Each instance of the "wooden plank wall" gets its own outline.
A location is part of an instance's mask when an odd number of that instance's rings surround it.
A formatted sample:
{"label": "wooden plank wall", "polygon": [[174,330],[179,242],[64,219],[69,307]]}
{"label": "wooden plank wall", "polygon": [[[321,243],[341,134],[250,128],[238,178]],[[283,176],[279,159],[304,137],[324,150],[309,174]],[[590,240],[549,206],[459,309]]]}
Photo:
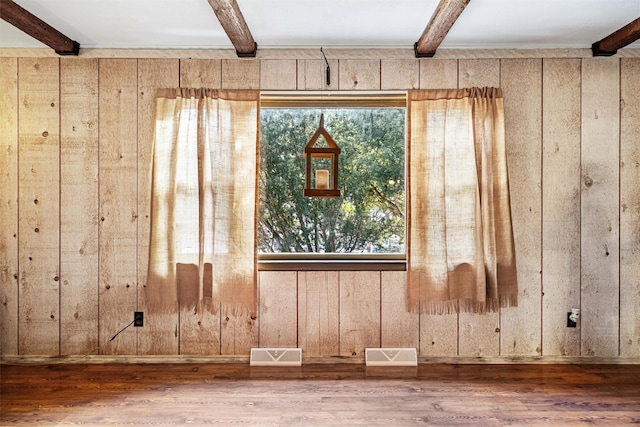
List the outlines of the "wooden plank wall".
{"label": "wooden plank wall", "polygon": [[[221,322],[218,304],[215,310],[203,310],[198,313],[193,313],[186,309],[182,310],[179,315],[179,338],[180,354],[191,355],[221,354],[220,336],[221,332]],[[221,88],[221,61],[216,59],[198,60],[187,59],[179,62],[180,87],[198,87]]]}
{"label": "wooden plank wall", "polygon": [[582,317],[581,353],[588,355],[601,354],[607,356],[617,355],[619,351],[619,296],[620,286],[613,286],[619,283],[620,246],[619,239],[620,224],[619,217],[619,176],[620,162],[619,119],[620,115],[619,84],[619,60],[614,57],[605,60],[585,59],[582,65],[581,185],[581,304],[592,308],[581,313]]}
{"label": "wooden plank wall", "polygon": [[[147,308],[144,298],[149,226],[149,162],[153,127],[154,91],[160,87],[198,87],[277,90],[326,90],[322,60],[0,58],[0,281],[0,350],[2,355],[142,354],[167,355],[247,355],[252,346],[301,346],[306,357],[339,356],[361,360],[365,347],[417,347],[422,357],[560,357],[565,356],[640,357],[640,130],[640,58],[598,58],[415,60],[330,59],[333,90],[382,90],[501,86],[505,97],[507,144],[519,281],[519,306],[483,316],[471,314],[435,316],[406,312],[405,272],[339,271],[261,272],[257,319],[214,310],[197,313],[186,311],[164,316],[146,316],[144,328],[129,328],[112,341],[111,337],[132,320],[133,311]],[[566,313],[572,308],[581,308],[581,321],[576,329],[566,328]]]}
{"label": "wooden plank wall", "polygon": [[101,354],[135,354],[138,350],[137,329],[129,328],[119,335],[117,340],[110,341],[111,337],[132,320],[132,313],[138,308],[137,267],[138,248],[137,221],[137,179],[137,59],[104,59],[99,62],[99,201],[98,207],[99,223],[99,270],[98,274],[99,298],[99,350]]}
{"label": "wooden plank wall", "polygon": [[18,254],[19,275],[18,310],[18,353],[52,354],[60,353],[60,289],[59,285],[60,245],[60,97],[59,60],[54,58],[39,59],[23,58],[19,60],[18,91],[19,96],[18,113]]}
{"label": "wooden plank wall", "polygon": [[17,84],[18,70],[18,58],[0,58],[0,236],[0,354],[18,354],[18,238],[18,107],[18,88]]}
{"label": "wooden plank wall", "polygon": [[[158,88],[178,87],[180,83],[179,74],[179,59],[156,60],[152,59],[138,59],[137,88],[138,107],[137,126],[137,206],[136,210],[138,242],[137,286],[145,286],[148,262],[150,227],[150,216],[147,208],[150,204],[151,196],[149,191],[151,174],[152,143],[155,125],[154,121],[156,104],[156,92]],[[138,305],[140,310],[148,314],[146,322],[149,327],[139,329],[138,352],[142,354],[176,354],[179,350],[178,330],[179,326],[179,315],[153,314],[146,309],[145,292],[138,292],[139,298]]]}
{"label": "wooden plank wall", "polygon": [[577,59],[550,59],[543,62],[543,106],[544,116],[542,126],[543,135],[542,202],[544,213],[542,224],[542,285],[543,292],[542,323],[542,346],[546,354],[558,356],[580,356],[580,329],[566,328],[566,313],[569,308],[580,308],[580,274],[567,275],[567,271],[580,271],[580,227],[580,193],[581,61]]}
{"label": "wooden plank wall", "polygon": [[61,170],[60,233],[64,237],[60,243],[60,262],[61,278],[60,301],[61,323],[61,354],[91,354],[97,350],[99,336],[97,316],[99,304],[96,277],[99,273],[98,244],[98,193],[99,157],[98,113],[99,109],[98,86],[99,71],[97,58],[77,61],[60,61],[61,98],[60,113],[61,144],[60,155]]}
{"label": "wooden plank wall", "polygon": [[[500,354],[500,313],[488,313],[484,316],[471,313],[459,313],[458,318],[458,353],[470,356],[496,356]],[[458,87],[487,86],[499,87],[501,82],[501,61],[496,59],[458,60]],[[514,227],[516,231],[517,216],[514,215]],[[509,145],[508,150],[510,155],[514,145]],[[505,125],[509,118],[505,113]],[[515,142],[519,146],[518,142],[511,138],[509,139]],[[509,171],[515,169],[510,166]]]}
{"label": "wooden plank wall", "polygon": [[620,158],[620,319],[625,320],[620,322],[620,356],[638,356],[640,352],[640,315],[638,315],[640,304],[640,251],[638,245],[640,241],[640,176],[640,104],[637,100],[640,89],[640,61],[634,60],[622,59],[620,63],[621,70],[620,74],[621,84]]}

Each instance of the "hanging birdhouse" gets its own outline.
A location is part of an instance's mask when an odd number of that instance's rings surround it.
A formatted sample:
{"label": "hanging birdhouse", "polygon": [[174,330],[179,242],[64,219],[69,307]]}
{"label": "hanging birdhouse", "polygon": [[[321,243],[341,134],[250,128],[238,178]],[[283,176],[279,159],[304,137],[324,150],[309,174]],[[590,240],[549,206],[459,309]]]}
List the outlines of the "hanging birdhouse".
{"label": "hanging birdhouse", "polygon": [[[324,127],[324,117],[321,113],[319,127],[308,142],[304,150],[306,162],[306,179],[305,188],[303,194],[306,197],[340,197],[339,180],[338,170],[339,156],[341,150],[334,140]],[[326,146],[315,146],[321,136],[325,139]]]}

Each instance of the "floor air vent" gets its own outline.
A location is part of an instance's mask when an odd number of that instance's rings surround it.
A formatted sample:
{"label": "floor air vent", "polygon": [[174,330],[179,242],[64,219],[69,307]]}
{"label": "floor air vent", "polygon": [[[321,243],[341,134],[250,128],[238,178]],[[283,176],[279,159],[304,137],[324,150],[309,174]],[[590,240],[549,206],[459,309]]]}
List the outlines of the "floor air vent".
{"label": "floor air vent", "polygon": [[300,348],[252,348],[251,351],[250,362],[250,366],[301,366],[302,362],[302,352]]}
{"label": "floor air vent", "polygon": [[417,366],[417,353],[415,348],[365,348],[366,366]]}

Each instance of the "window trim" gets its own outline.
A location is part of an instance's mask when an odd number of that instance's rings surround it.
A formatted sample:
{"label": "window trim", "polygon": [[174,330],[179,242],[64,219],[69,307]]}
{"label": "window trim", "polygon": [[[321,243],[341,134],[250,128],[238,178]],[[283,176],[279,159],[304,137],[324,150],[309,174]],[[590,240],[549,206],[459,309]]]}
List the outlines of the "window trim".
{"label": "window trim", "polygon": [[332,253],[259,253],[258,258],[258,271],[265,271],[385,271],[406,271],[406,253],[400,254],[381,253],[375,254],[354,254]]}
{"label": "window trim", "polygon": [[358,92],[348,91],[322,92],[318,91],[262,91],[260,94],[260,107],[269,108],[407,108],[408,104],[408,95],[406,91],[384,91],[374,92],[362,91]]}
{"label": "window trim", "polygon": [[[293,253],[289,252],[277,253],[257,253],[257,271],[407,271],[407,248],[405,243],[405,252],[400,254],[392,253]],[[403,91],[260,91],[260,108],[379,108],[406,108],[408,113],[408,91]],[[405,190],[407,186],[407,176],[408,158],[405,151]],[[407,129],[405,129],[405,150],[408,149]],[[408,225],[405,221],[405,242],[408,234],[407,229]]]}

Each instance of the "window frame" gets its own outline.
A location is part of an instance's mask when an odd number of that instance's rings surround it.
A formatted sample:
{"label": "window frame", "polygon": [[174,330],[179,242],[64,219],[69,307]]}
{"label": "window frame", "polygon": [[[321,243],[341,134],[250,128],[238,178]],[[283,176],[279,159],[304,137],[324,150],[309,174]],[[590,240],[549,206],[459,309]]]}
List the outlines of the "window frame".
{"label": "window frame", "polygon": [[[407,192],[408,150],[408,91],[260,91],[260,108],[405,108],[405,150],[404,154],[405,212],[408,206]],[[258,271],[407,271],[407,248],[406,241],[408,234],[408,221],[405,213],[405,253],[293,253],[289,252],[281,253],[257,253],[257,259]],[[256,222],[260,214],[258,206],[256,212]]]}

